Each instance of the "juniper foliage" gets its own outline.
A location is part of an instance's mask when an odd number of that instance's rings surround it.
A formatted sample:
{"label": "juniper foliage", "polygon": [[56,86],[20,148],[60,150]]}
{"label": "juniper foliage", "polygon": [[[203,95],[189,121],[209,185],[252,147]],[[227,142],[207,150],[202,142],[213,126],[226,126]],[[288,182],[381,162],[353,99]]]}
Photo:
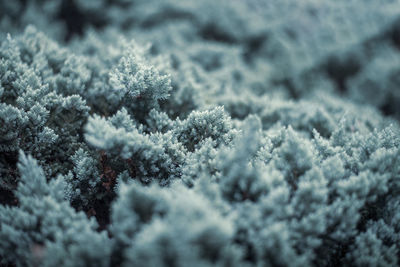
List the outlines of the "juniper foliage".
{"label": "juniper foliage", "polygon": [[400,3],[396,0],[368,1],[281,1],[259,0],[242,1],[116,0],[111,1],[17,0],[0,2],[0,266],[17,266],[399,266],[400,260],[400,126],[398,63],[400,42],[398,27]]}

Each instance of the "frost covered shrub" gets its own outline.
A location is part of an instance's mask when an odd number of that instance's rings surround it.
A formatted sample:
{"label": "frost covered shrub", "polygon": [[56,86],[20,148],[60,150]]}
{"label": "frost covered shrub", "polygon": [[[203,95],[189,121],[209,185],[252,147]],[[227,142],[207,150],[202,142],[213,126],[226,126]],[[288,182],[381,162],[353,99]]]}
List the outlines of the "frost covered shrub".
{"label": "frost covered shrub", "polygon": [[20,174],[20,183],[15,193],[18,199],[18,207],[1,206],[0,217],[1,226],[0,234],[2,238],[1,247],[2,263],[9,262],[22,266],[39,264],[45,266],[63,265],[68,266],[108,266],[110,251],[110,241],[105,232],[100,233],[96,232],[97,224],[94,219],[88,219],[82,211],[78,213],[70,206],[67,185],[61,176],[48,183],[43,171],[31,157],[27,157],[21,152],[18,166]]}
{"label": "frost covered shrub", "polygon": [[0,2],[0,266],[398,266],[400,261],[400,144],[398,70],[400,43],[398,1],[281,1],[259,0],[242,1],[118,0],[107,1],[65,0],[19,0]]}

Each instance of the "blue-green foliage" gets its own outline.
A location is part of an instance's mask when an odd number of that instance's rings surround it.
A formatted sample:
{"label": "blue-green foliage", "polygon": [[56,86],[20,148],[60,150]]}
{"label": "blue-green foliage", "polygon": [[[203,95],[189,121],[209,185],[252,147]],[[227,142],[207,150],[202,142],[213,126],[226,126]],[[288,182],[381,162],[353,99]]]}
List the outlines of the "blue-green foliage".
{"label": "blue-green foliage", "polygon": [[[186,157],[198,150],[210,140],[213,146],[217,146],[229,143],[234,135],[230,120],[224,112],[222,108],[216,108],[209,111],[199,112],[195,111],[190,114],[187,119],[182,121],[178,119],[175,121],[170,120],[166,114],[157,113],[153,109],[150,117],[152,121],[148,130],[157,130],[158,127],[167,125],[173,129],[163,132],[158,131],[147,133],[142,130],[134,126],[134,122],[124,108],[108,120],[97,116],[89,118],[85,135],[86,141],[92,146],[103,151],[117,160],[119,164],[123,163],[130,172],[131,176],[137,178],[146,183],[156,179],[165,184],[172,180],[181,176],[182,170],[186,164]],[[157,129],[151,128],[152,124],[158,125]]]}
{"label": "blue-green foliage", "polygon": [[112,224],[111,232],[115,238],[117,253],[123,254],[126,266],[213,266],[217,264],[236,264],[235,259],[239,257],[233,253],[239,253],[231,244],[233,230],[230,220],[224,216],[217,210],[209,208],[210,204],[207,199],[184,186],[175,184],[171,186],[169,191],[155,186],[145,188],[135,183],[127,185],[121,185],[119,193],[120,197],[117,202],[113,204]]}
{"label": "blue-green foliage", "polygon": [[400,3],[396,0],[369,1],[223,0],[152,0],[148,1],[128,0],[18,0],[0,2],[0,265],[39,266],[394,266],[400,265],[400,189],[399,62],[400,32],[398,28]]}
{"label": "blue-green foliage", "polygon": [[0,206],[0,219],[1,231],[0,251],[3,263],[12,262],[19,266],[34,266],[39,264],[43,266],[108,266],[110,251],[110,241],[105,232],[100,233],[96,232],[97,224],[93,219],[88,219],[85,214],[81,212],[77,213],[70,205],[68,201],[68,187],[61,176],[52,180],[48,183],[43,171],[32,158],[21,153],[18,167],[20,174],[20,182],[15,193],[18,200],[18,207],[10,207]]}
{"label": "blue-green foliage", "polygon": [[[9,37],[1,44],[1,86],[3,90],[1,97],[1,110],[2,134],[0,138],[2,155],[0,160],[1,172],[4,177],[2,187],[14,187],[15,183],[11,182],[10,172],[4,172],[3,169],[7,169],[9,162],[16,162],[18,150],[21,149],[40,159],[41,163],[45,164],[45,172],[51,175],[63,172],[68,165],[67,159],[79,147],[80,129],[84,124],[89,111],[86,101],[76,94],[69,94],[63,95],[56,91],[55,87],[60,88],[54,83],[63,76],[58,72],[62,67],[67,57],[66,51],[37,31],[33,27],[28,27],[22,36],[15,38]],[[61,151],[55,152],[53,147],[58,147]]]}

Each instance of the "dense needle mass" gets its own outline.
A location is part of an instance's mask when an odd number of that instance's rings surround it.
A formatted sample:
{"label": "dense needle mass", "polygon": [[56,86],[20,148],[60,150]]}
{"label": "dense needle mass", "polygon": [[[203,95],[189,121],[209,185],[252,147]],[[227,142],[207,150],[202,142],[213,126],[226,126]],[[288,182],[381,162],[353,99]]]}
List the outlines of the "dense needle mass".
{"label": "dense needle mass", "polygon": [[367,1],[267,0],[149,0],[3,0],[0,6],[0,266],[398,266],[400,262],[400,4],[398,0]]}

